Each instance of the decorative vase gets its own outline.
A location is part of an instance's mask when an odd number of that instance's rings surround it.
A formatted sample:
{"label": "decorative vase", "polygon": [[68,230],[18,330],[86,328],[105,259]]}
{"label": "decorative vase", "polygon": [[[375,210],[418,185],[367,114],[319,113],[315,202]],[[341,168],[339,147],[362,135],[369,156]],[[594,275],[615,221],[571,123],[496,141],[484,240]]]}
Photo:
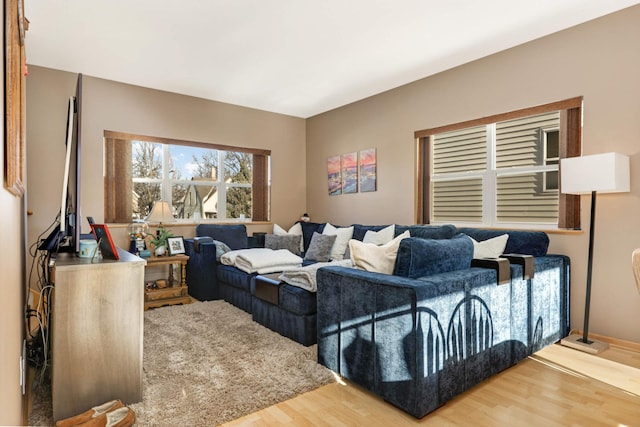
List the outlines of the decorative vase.
{"label": "decorative vase", "polygon": [[163,245],[155,248],[155,255],[158,256],[162,256],[165,254],[166,250],[166,246],[164,245]]}

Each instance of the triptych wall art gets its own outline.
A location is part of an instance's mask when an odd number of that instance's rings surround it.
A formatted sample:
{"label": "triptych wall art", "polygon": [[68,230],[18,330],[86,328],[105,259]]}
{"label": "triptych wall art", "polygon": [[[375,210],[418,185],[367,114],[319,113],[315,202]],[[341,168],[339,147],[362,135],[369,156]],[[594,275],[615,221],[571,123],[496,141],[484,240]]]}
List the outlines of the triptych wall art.
{"label": "triptych wall art", "polygon": [[376,149],[371,148],[355,152],[333,156],[328,158],[327,164],[328,194],[333,195],[347,194],[359,192],[372,192],[377,190],[377,172]]}

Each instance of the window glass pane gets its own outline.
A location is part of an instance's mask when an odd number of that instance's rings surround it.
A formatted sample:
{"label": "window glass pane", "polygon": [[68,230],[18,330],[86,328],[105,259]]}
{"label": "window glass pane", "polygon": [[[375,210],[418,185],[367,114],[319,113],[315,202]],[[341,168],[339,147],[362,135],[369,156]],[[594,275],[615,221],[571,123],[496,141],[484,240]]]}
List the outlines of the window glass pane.
{"label": "window glass pane", "polygon": [[433,219],[437,221],[449,221],[482,222],[483,215],[482,210],[482,178],[467,179],[440,181],[433,182],[432,190],[433,196]]}
{"label": "window glass pane", "polygon": [[559,156],[559,130],[553,130],[545,132],[546,138],[546,151],[547,149],[546,158],[548,163],[550,159],[558,160]]}
{"label": "window glass pane", "polygon": [[441,133],[433,136],[433,174],[437,174],[485,170],[487,161],[487,137],[486,126],[478,126],[476,127]]}
{"label": "window glass pane", "polygon": [[558,128],[559,124],[559,111],[553,112],[496,123],[496,167],[501,168],[531,166],[536,166],[543,165],[545,160],[544,133],[544,129],[551,128]]}
{"label": "window glass pane", "polygon": [[216,181],[218,176],[218,150],[181,145],[169,145],[171,163],[172,179],[183,179],[190,180],[192,179]]}
{"label": "window glass pane", "polygon": [[226,218],[241,218],[241,214],[247,219],[251,218],[251,199],[252,193],[251,188],[241,187],[229,187],[226,192]]}
{"label": "window glass pane", "polygon": [[218,186],[214,185],[206,185],[194,183],[186,186],[182,199],[176,204],[181,207],[178,211],[179,218],[196,218],[207,218],[211,219],[218,218]]}
{"label": "window glass pane", "polygon": [[156,183],[149,183],[133,182],[133,200],[132,213],[133,211],[132,219],[144,219],[150,212],[154,201],[161,199],[161,185]]}
{"label": "window glass pane", "polygon": [[[172,201],[173,209],[177,219],[192,218],[193,216],[193,212],[185,211],[185,198],[188,186],[183,184],[174,184],[171,186],[172,194]],[[191,214],[191,216],[184,216],[188,214]]]}
{"label": "window glass pane", "polygon": [[236,152],[225,152],[224,159],[225,182],[230,183],[252,183],[252,155],[248,153]]}
{"label": "window glass pane", "polygon": [[558,223],[558,191],[545,191],[545,172],[514,175],[505,175],[497,177],[497,221],[502,222]]}
{"label": "window glass pane", "polygon": [[132,141],[132,172],[133,178],[149,178],[158,179],[162,177],[162,144],[156,143],[136,141]]}

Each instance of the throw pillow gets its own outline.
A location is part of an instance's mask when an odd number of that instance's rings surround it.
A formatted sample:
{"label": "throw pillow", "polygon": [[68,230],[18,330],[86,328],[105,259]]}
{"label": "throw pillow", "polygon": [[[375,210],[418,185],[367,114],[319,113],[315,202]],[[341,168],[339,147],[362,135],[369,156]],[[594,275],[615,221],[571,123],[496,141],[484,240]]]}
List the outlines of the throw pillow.
{"label": "throw pillow", "polygon": [[372,243],[378,245],[382,245],[387,243],[393,240],[395,232],[395,226],[393,224],[379,231],[368,230],[365,234],[363,239],[363,243]]}
{"label": "throw pillow", "polygon": [[331,255],[330,259],[335,260],[343,260],[346,252],[349,241],[352,237],[353,233],[353,226],[347,227],[338,228],[334,226],[329,223],[327,223],[322,233],[322,234],[327,235],[336,235],[336,239],[333,246],[331,250]]}
{"label": "throw pillow", "polygon": [[496,258],[503,254],[506,246],[509,235],[504,233],[503,235],[499,236],[479,242],[474,239],[469,237],[473,243],[474,248],[474,252],[473,256],[475,259],[484,258]]}
{"label": "throw pillow", "polygon": [[273,230],[273,234],[278,235],[293,235],[300,236],[300,244],[297,254],[302,253],[304,250],[302,235],[303,235],[302,227],[300,223],[296,223],[287,231],[283,229],[283,228],[276,224],[274,224]]}
{"label": "throw pillow", "polygon": [[300,244],[302,239],[302,235],[294,235],[284,234],[286,235],[267,234],[265,237],[265,248],[276,250],[285,249],[296,255],[300,255]]}
{"label": "throw pillow", "polygon": [[450,239],[426,239],[413,237],[403,240],[398,248],[397,261],[393,274],[412,279],[469,268],[473,257],[473,244],[468,236],[460,234]]}
{"label": "throw pillow", "polygon": [[214,245],[215,243],[216,249],[216,261],[220,261],[221,256],[230,251],[231,251],[230,247],[226,244],[223,242],[217,240],[213,240]]}
{"label": "throw pillow", "polygon": [[410,237],[409,230],[405,232],[393,239],[387,243],[380,246],[372,243],[366,243],[353,239],[349,241],[349,246],[351,259],[355,267],[362,270],[387,274],[392,274],[394,269],[399,245],[402,240]]}
{"label": "throw pillow", "polygon": [[308,249],[306,252],[304,259],[308,261],[326,262],[331,259],[331,250],[337,237],[336,235],[326,235],[314,232]]}

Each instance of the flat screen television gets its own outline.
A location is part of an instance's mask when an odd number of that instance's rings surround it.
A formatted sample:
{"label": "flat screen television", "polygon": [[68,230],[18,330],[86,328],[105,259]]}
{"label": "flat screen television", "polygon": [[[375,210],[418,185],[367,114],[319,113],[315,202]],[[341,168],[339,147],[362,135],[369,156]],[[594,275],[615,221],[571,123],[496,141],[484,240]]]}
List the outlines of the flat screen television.
{"label": "flat screen television", "polygon": [[59,224],[47,238],[40,244],[39,249],[46,250],[50,252],[71,252],[78,253],[80,249],[80,243],[82,219],[80,210],[81,152],[81,122],[82,100],[82,74],[78,74],[75,96],[70,96],[68,101],[65,146],[65,159],[59,216]]}

